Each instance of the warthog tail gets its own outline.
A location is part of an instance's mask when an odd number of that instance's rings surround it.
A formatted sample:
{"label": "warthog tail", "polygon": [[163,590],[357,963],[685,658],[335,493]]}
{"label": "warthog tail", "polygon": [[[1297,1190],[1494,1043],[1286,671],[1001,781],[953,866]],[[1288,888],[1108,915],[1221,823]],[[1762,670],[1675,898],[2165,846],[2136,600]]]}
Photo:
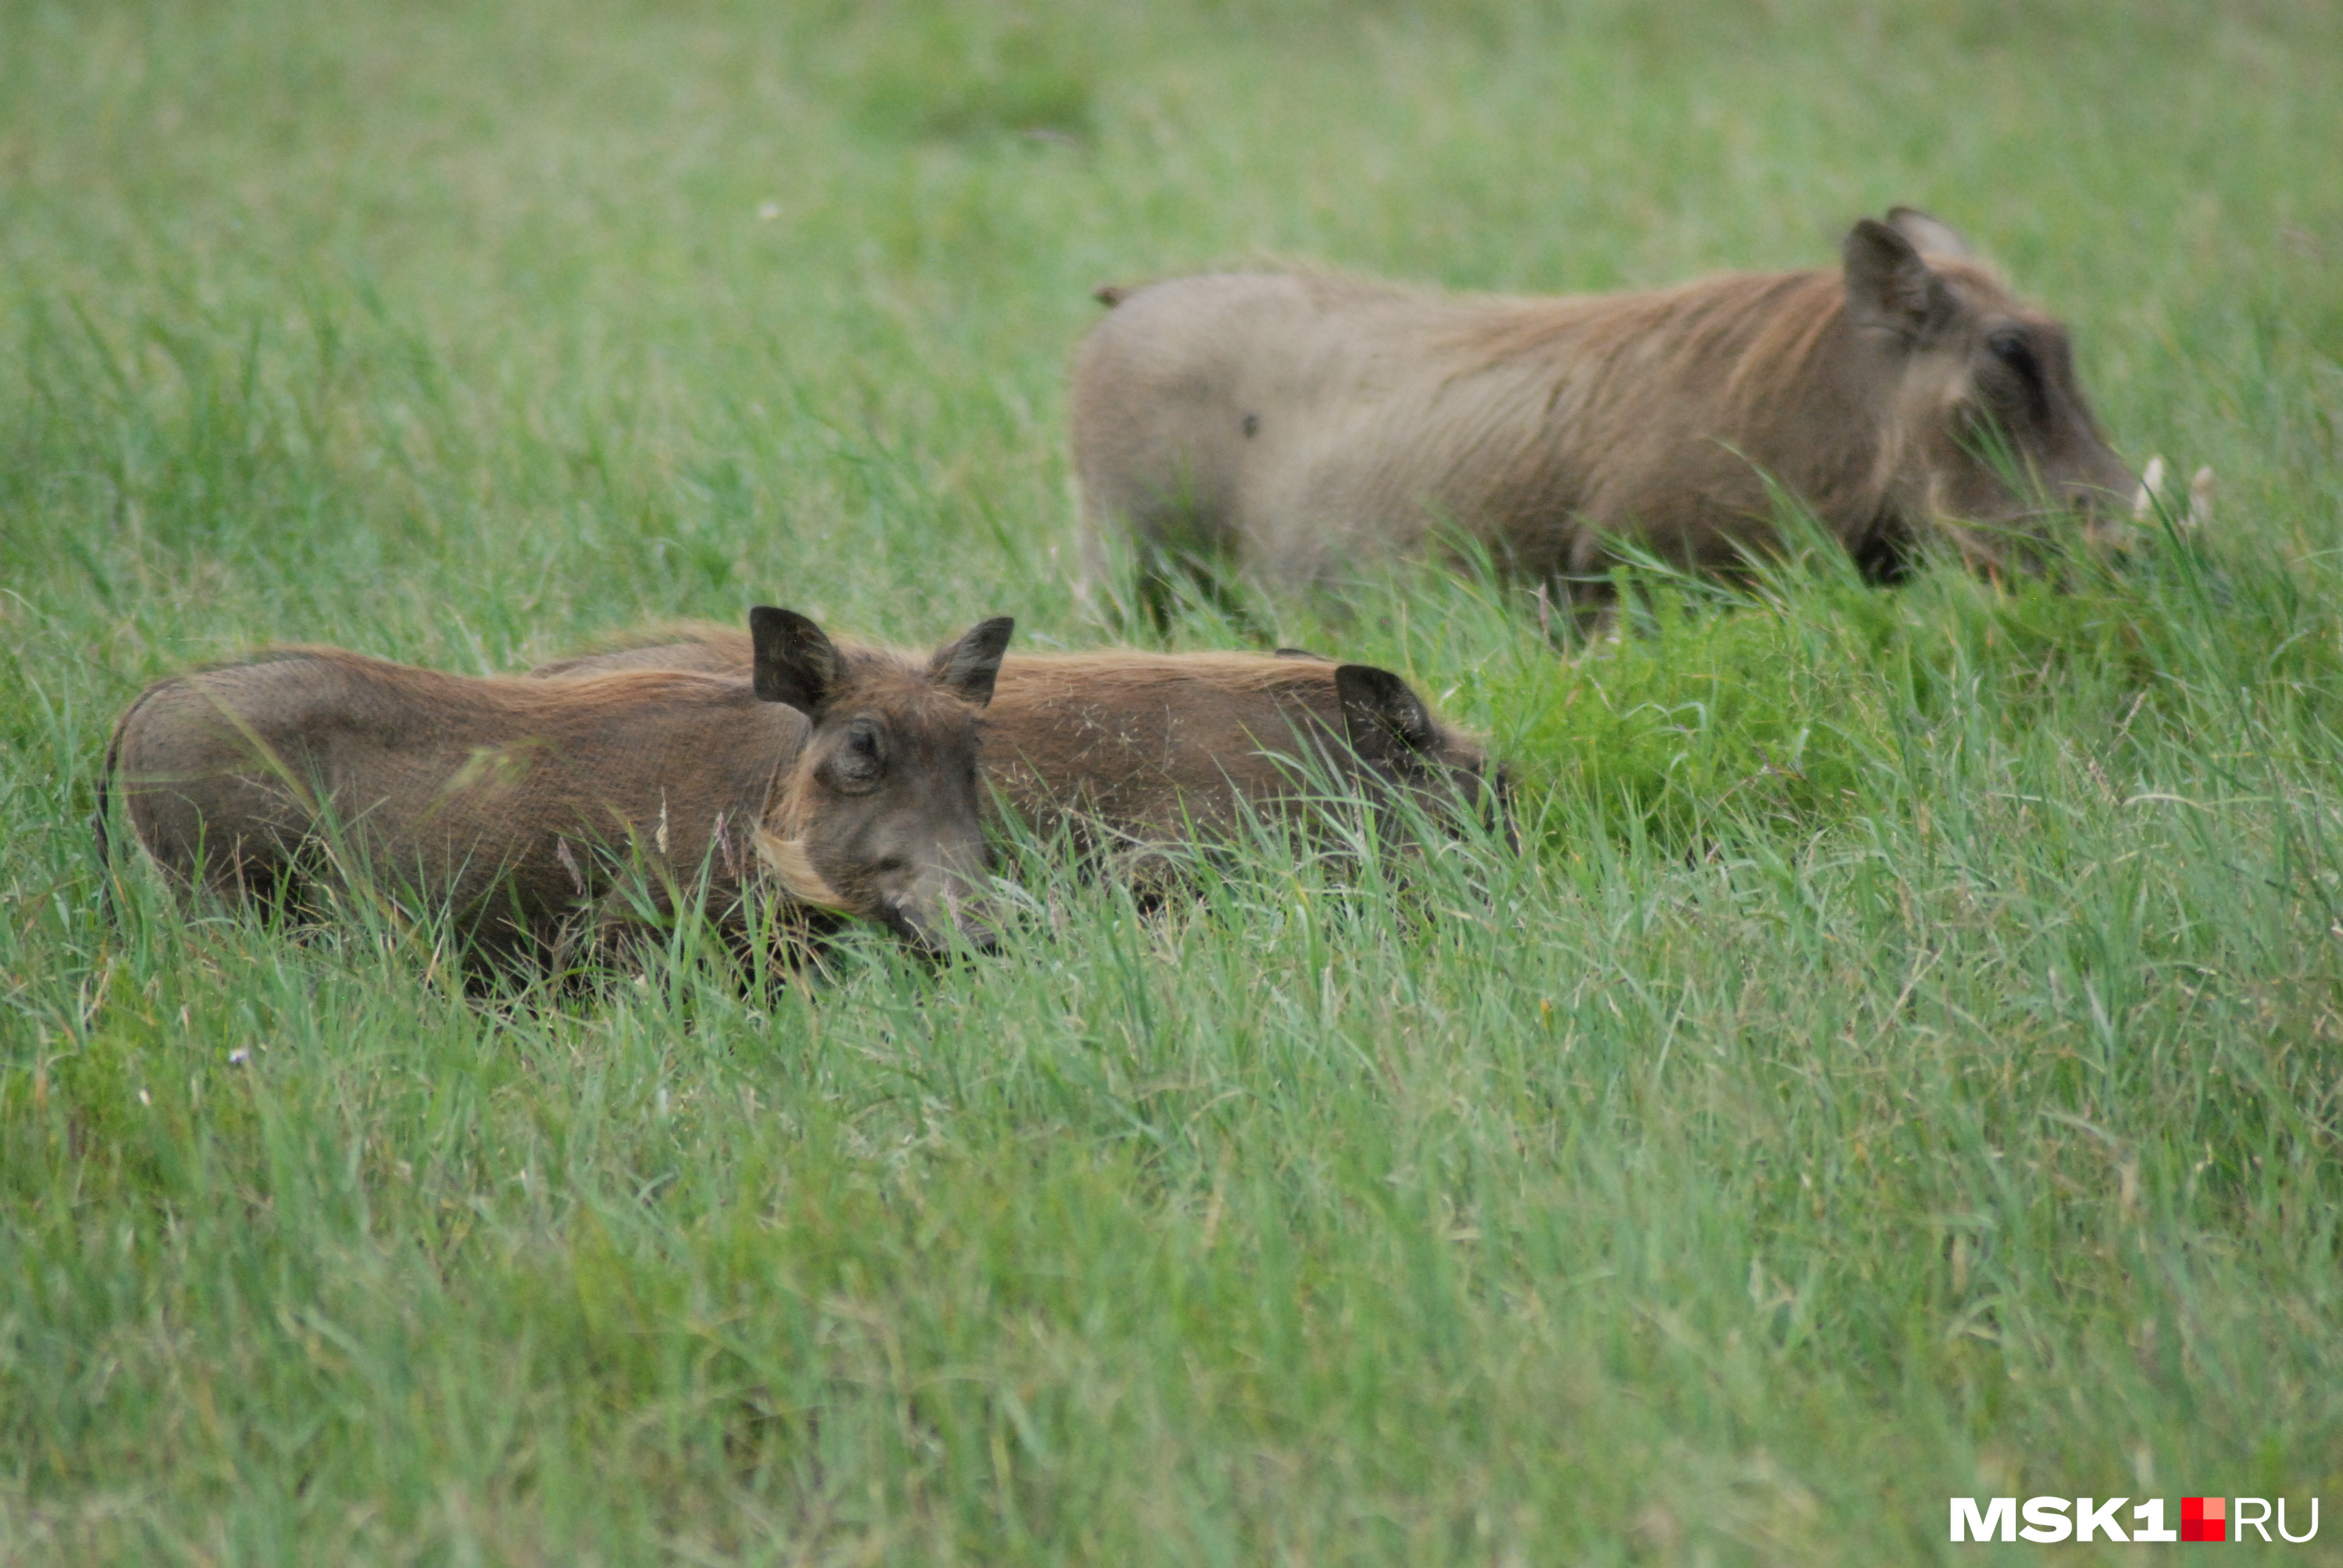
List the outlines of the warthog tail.
{"label": "warthog tail", "polygon": [[1091,291],[1093,298],[1101,305],[1111,308],[1121,303],[1132,290],[1125,286],[1105,284],[1095,286]]}

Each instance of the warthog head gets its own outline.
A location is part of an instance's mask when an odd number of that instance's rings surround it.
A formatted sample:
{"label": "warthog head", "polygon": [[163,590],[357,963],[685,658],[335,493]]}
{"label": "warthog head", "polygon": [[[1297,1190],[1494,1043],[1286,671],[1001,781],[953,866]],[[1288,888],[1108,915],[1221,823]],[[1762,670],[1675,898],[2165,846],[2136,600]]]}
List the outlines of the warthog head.
{"label": "warthog head", "polygon": [[1347,742],[1370,770],[1388,787],[1406,792],[1435,815],[1463,809],[1500,834],[1510,848],[1519,848],[1510,812],[1509,783],[1502,767],[1493,768],[1484,748],[1476,739],[1443,723],[1403,677],[1385,669],[1359,664],[1342,664],[1334,672]]}
{"label": "warthog head", "polygon": [[980,712],[989,703],[1013,620],[989,619],[936,652],[924,667],[879,650],[841,651],[809,618],[788,610],[759,606],[750,613],[756,695],[797,709],[812,722],[806,744],[776,789],[757,843],[769,869],[789,893],[802,901],[880,921],[920,948],[940,952],[958,939],[982,949],[995,940],[983,910],[988,859],[978,782]]}
{"label": "warthog head", "polygon": [[1860,220],[1843,242],[1846,313],[1866,360],[1857,373],[1881,390],[1886,437],[1879,455],[1888,505],[1912,526],[1938,528],[1974,567],[2026,566],[2057,521],[2080,514],[2085,538],[2100,547],[2121,544],[2138,479],[2106,444],[2075,376],[2068,334],[2058,322],[2018,302],[1948,225],[1900,206],[1885,221]]}

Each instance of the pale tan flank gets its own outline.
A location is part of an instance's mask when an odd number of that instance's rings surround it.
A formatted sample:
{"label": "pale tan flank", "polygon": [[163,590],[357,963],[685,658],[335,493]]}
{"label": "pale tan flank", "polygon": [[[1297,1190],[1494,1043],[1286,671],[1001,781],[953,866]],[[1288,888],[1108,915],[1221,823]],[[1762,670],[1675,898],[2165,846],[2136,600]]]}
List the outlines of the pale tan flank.
{"label": "pale tan flank", "polygon": [[1604,572],[1614,536],[1695,568],[1731,568],[1775,537],[1768,477],[1807,507],[1869,573],[1893,578],[1922,539],[1945,537],[1980,568],[2016,563],[2028,539],[2078,509],[2101,531],[2117,527],[2137,482],[2103,440],[2074,376],[2066,331],[2017,298],[1942,223],[1904,208],[1849,232],[1841,267],[1783,274],[1724,276],[1653,293],[1562,297],[1453,297],[1310,274],[1212,274],[1119,290],[1077,354],[1071,394],[1071,442],[1083,499],[1085,573],[1095,588],[1108,534],[1128,529],[1157,573],[1175,560],[1232,558],[1244,572],[1286,586],[1330,583],[1355,560],[1433,548],[1445,529],[1525,578],[1564,591]]}

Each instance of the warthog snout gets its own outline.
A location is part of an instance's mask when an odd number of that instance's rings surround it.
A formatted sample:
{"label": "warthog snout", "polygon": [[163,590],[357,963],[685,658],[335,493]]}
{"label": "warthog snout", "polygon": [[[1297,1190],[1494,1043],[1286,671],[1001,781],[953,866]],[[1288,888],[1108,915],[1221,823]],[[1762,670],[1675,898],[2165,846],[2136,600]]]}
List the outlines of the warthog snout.
{"label": "warthog snout", "polygon": [[930,954],[942,954],[958,947],[989,952],[999,943],[990,892],[990,854],[980,831],[939,836],[932,831],[933,811],[908,811],[890,823],[892,849],[873,858],[873,886],[880,920],[899,937]]}
{"label": "warthog snout", "polygon": [[2131,502],[2137,485],[2127,467],[2123,471],[2123,482],[2113,489],[2103,484],[2071,487],[2067,499],[2071,512],[2080,519],[2081,536],[2087,548],[2103,556],[2118,556],[2131,548],[2137,536],[2137,523]]}
{"label": "warthog snout", "polygon": [[2119,553],[2128,548],[2134,538],[2134,502],[2142,479],[2102,441],[2097,441],[2077,460],[2076,467],[2057,487],[2056,494],[2067,517],[2079,526],[2080,537],[2087,548],[2103,553]]}
{"label": "warthog snout", "polygon": [[929,953],[940,954],[960,946],[980,952],[992,951],[999,944],[999,932],[991,901],[982,880],[934,869],[916,877],[909,889],[882,898],[883,921],[900,937]]}

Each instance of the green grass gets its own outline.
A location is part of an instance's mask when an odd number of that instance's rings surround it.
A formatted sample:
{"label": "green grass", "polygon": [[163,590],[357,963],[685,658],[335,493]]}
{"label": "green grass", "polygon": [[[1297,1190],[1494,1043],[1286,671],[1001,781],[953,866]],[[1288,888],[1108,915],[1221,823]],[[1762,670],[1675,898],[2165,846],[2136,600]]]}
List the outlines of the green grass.
{"label": "green grass", "polygon": [[[1836,1563],[2026,1560],[2032,1548],[1946,1548],[1948,1494],[2258,1493],[2343,1503],[2343,15],[2322,4],[2041,3],[1071,6],[236,3],[92,7],[11,0],[0,18],[0,1562]],[[1473,288],[1604,288],[1826,259],[1845,220],[1902,200],[1956,222],[2077,329],[2084,374],[2121,449],[2220,469],[2218,526],[2070,593],[1989,588],[1939,567],[1893,594],[1795,568],[1740,598],[1662,590],[1645,636],[1566,660],[1494,589],[1426,575],[1265,612],[1277,637],[1400,668],[1493,736],[1523,780],[1527,849],[1329,868],[1268,850],[1209,874],[1194,905],[1141,919],[1111,890],[1040,879],[1034,933],[1003,957],[937,974],[858,938],[830,982],[743,996],[691,950],[554,1006],[468,1003],[414,933],[357,921],[312,941],[178,910],[135,875],[109,919],[85,826],[106,725],[146,680],[268,640],[324,639],[468,672],[507,668],[644,619],[789,603],[850,632],[929,641],[1011,612],[1028,648],[1099,641],[1073,611],[1061,376],[1096,284],[1267,256]],[[2334,1519],[2285,1561],[2338,1561]]]}

